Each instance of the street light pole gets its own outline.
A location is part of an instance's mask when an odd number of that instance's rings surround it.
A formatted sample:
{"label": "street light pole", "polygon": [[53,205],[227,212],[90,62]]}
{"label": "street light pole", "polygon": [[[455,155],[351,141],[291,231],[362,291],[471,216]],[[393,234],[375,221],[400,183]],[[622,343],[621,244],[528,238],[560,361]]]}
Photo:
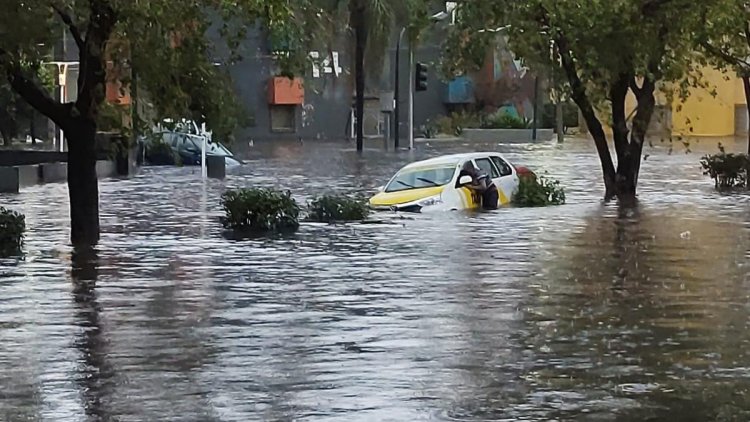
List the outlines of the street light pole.
{"label": "street light pole", "polygon": [[539,78],[536,74],[534,84],[533,112],[532,131],[532,141],[537,141],[538,114],[538,100],[539,82]]}

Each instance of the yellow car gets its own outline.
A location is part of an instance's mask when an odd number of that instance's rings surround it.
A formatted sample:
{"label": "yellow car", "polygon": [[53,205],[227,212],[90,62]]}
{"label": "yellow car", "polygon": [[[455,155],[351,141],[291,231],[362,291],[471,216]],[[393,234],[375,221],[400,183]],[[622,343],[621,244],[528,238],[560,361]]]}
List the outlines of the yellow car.
{"label": "yellow car", "polygon": [[401,169],[378,193],[370,199],[369,204],[372,209],[412,212],[441,211],[481,208],[481,196],[466,186],[471,184],[472,180],[471,176],[464,176],[458,181],[459,174],[464,163],[471,161],[484,175],[489,175],[498,190],[499,206],[508,204],[517,190],[519,183],[519,172],[529,172],[524,168],[516,168],[498,153],[490,152],[448,155],[410,164]]}

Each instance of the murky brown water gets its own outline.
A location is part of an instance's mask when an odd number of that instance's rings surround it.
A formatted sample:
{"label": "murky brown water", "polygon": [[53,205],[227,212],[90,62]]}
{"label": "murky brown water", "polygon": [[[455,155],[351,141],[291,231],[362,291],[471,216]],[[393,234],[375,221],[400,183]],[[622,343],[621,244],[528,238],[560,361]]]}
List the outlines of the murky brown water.
{"label": "murky brown water", "polygon": [[750,285],[749,272],[750,196],[716,194],[698,168],[699,153],[667,155],[664,149],[653,150],[644,164],[640,207],[628,210],[600,203],[599,167],[590,144],[477,146],[499,150],[518,163],[548,170],[568,187],[569,206],[541,209],[504,209],[493,213],[428,215],[377,226],[304,225],[296,236],[237,242],[220,237],[218,196],[227,187],[264,185],[289,188],[300,198],[329,190],[357,192],[379,186],[396,169],[409,160],[476,147],[433,143],[413,153],[367,151],[363,159],[341,146],[307,143],[252,148],[248,168],[222,182],[210,181],[204,190],[195,169],[147,169],[136,179],[102,181],[103,239],[95,254],[72,257],[67,242],[67,199],[65,185],[40,186],[16,196],[0,196],[0,202],[26,214],[29,228],[25,262],[0,261],[0,419],[12,421],[158,421],[337,420],[341,421],[494,420],[690,421],[750,419]]}

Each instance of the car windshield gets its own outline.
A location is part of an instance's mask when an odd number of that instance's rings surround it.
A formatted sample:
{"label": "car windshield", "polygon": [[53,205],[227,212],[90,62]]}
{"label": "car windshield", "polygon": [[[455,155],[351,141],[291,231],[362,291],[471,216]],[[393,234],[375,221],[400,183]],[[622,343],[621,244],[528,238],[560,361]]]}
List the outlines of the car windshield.
{"label": "car windshield", "polygon": [[[191,149],[195,150],[200,151],[202,147],[202,138],[198,136],[183,136],[184,143],[182,144],[181,148],[186,149]],[[207,147],[206,152],[211,155],[228,156],[232,155],[224,146],[216,142],[207,142]]]}
{"label": "car windshield", "polygon": [[448,184],[452,179],[455,173],[456,165],[450,166],[415,168],[402,170],[396,176],[388,185],[385,190],[387,192],[394,192],[406,190],[442,186]]}

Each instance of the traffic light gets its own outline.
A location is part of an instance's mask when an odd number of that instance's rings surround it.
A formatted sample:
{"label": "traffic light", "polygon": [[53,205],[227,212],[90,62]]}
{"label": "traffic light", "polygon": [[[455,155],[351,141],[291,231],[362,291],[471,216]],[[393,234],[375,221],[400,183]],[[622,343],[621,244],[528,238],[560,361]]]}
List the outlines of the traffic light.
{"label": "traffic light", "polygon": [[428,68],[426,64],[420,63],[416,63],[416,91],[426,91],[428,86],[428,75],[427,77]]}

